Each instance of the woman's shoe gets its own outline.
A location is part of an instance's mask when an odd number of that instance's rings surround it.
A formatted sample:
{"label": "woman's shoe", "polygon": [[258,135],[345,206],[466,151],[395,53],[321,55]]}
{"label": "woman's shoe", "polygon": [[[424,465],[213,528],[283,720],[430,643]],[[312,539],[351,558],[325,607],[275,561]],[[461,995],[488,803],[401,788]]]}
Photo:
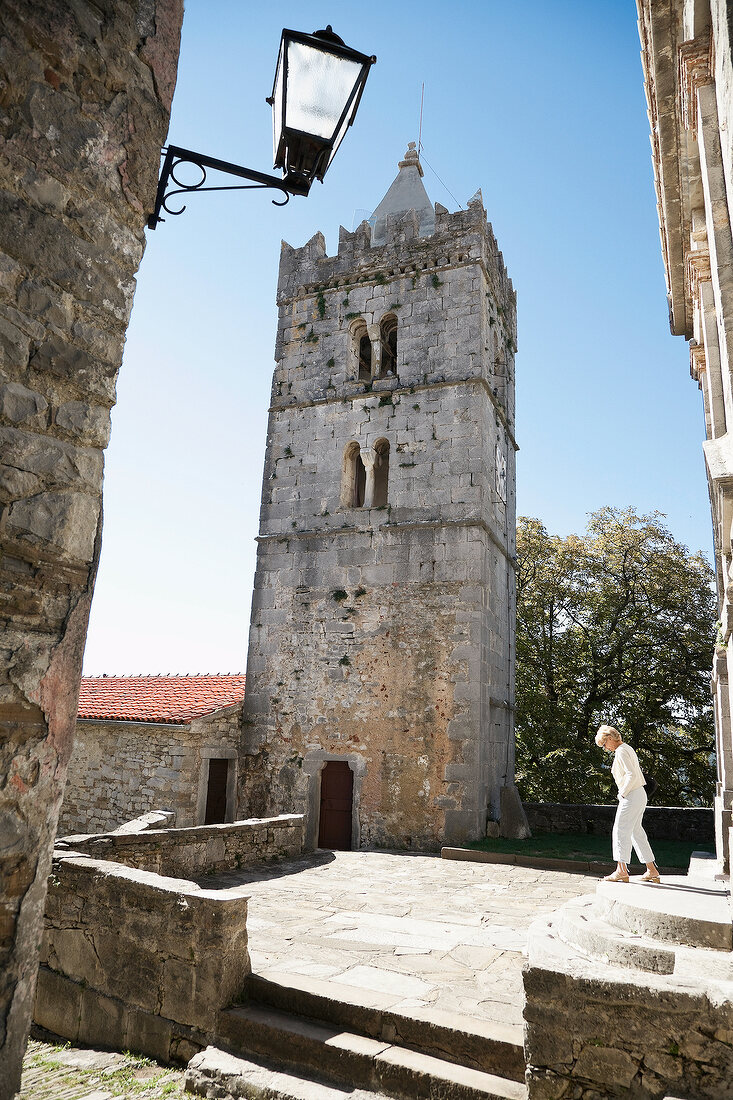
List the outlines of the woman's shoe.
{"label": "woman's shoe", "polygon": [[616,870],[616,871],[609,875],[604,877],[603,881],[614,882],[623,882],[628,883],[629,879],[628,875],[623,875],[620,871]]}
{"label": "woman's shoe", "polygon": [[640,878],[641,882],[660,884],[661,880],[659,875],[647,870]]}

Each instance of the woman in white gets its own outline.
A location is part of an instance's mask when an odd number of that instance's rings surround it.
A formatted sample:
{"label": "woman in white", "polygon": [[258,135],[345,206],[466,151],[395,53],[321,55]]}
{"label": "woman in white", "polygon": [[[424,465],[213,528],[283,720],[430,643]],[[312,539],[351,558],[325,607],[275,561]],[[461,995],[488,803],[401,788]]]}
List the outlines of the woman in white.
{"label": "woman in white", "polygon": [[612,773],[618,788],[619,804],[614,823],[612,836],[613,848],[613,857],[617,862],[617,871],[606,877],[605,881],[629,882],[628,862],[631,856],[632,844],[642,862],[646,863],[646,871],[641,877],[642,882],[660,883],[660,877],[648,839],[642,825],[642,818],[647,805],[645,782],[636,754],[631,746],[623,742],[617,729],[608,725],[601,725],[595,737],[595,743],[606,751],[614,754]]}

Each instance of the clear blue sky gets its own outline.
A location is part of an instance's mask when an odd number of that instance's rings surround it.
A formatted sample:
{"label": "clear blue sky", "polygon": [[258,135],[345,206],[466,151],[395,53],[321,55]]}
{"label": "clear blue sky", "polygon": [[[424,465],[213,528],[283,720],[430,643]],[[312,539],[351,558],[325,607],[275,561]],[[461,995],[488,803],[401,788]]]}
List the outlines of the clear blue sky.
{"label": "clear blue sky", "polygon": [[320,228],[334,253],[340,223],[351,229],[355,211],[374,209],[392,181],[408,141],[417,139],[421,83],[425,82],[424,146],[426,187],[431,198],[455,210],[479,188],[518,295],[517,416],[519,513],[540,517],[553,534],[583,530],[588,512],[608,504],[665,512],[673,534],[693,549],[711,550],[710,521],[701,445],[704,430],[701,397],[690,378],[687,344],[669,333],[634,0],[460,0],[448,5],[431,0],[247,3],[238,0],[188,0],[169,141],[269,172],[272,166],[270,92],[282,26],[311,31],[330,23],[349,45],[377,56],[357,118],[323,184],[279,210],[264,191],[191,196],[186,213],[149,232],[120,378],[106,469],[104,541],[85,661],[86,674],[244,670],[276,319],[274,300],[281,237],[298,247]]}

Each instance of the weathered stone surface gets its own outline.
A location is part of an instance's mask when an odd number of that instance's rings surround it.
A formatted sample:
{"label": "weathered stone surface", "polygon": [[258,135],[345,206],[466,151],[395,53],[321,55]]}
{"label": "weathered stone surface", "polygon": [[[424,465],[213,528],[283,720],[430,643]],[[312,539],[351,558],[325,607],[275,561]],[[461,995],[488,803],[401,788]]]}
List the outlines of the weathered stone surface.
{"label": "weathered stone surface", "polygon": [[33,998],[47,874],[73,732],[87,619],[99,548],[103,448],[144,236],[145,211],[152,206],[175,74],[182,7],[180,0],[103,4],[5,1],[0,10],[0,76],[3,82],[0,139],[0,623],[4,633],[0,681],[0,833],[11,842],[0,850],[0,1099],[5,1100],[16,1091]]}
{"label": "weathered stone surface", "polygon": [[11,382],[0,386],[0,415],[9,422],[17,424],[38,421],[48,407],[48,403],[43,396],[18,383]]}
{"label": "weathered stone surface", "polygon": [[[516,348],[516,297],[479,196],[458,213],[387,209],[375,248],[366,224],[352,233],[341,230],[338,255],[328,256],[320,232],[299,250],[283,244],[278,289],[279,317],[248,660],[241,800],[249,815],[291,810],[306,814],[308,843],[318,844],[321,781],[331,763],[346,763],[354,777],[349,844],[425,849],[485,835],[487,812],[498,820],[501,785],[513,779],[513,682],[511,664],[514,594],[514,352]],[[363,495],[356,486],[356,451],[364,477]],[[358,365],[363,342],[370,350],[371,366]],[[419,180],[412,158],[404,171]]]}
{"label": "weathered stone surface", "polygon": [[240,993],[250,968],[246,931],[247,899],[246,888],[206,892],[192,883],[85,857],[59,855],[55,860],[48,893],[42,956],[43,969],[34,1012],[36,1021],[59,1035],[85,1043],[121,1047],[127,1042],[137,1050],[169,1060],[178,1024],[196,1033],[213,1035],[218,1011]]}
{"label": "weathered stone surface", "polygon": [[58,842],[59,846],[81,853],[170,877],[192,877],[251,866],[270,861],[295,858],[302,854],[304,845],[304,820],[302,815],[282,815],[274,818],[238,821],[234,823],[187,828],[151,829],[135,834],[119,831],[109,834],[65,837]]}
{"label": "weathered stone surface", "polygon": [[[203,824],[205,817],[209,758],[231,757],[231,767],[236,771],[236,757],[242,734],[242,703],[189,721],[173,725],[145,723],[81,720],[77,722],[75,740],[59,822],[59,834],[111,832],[130,819],[161,807],[173,811],[179,829]],[[232,797],[231,819],[239,815]]]}
{"label": "weathered stone surface", "polygon": [[[527,1078],[530,1100],[553,1095],[607,1097],[631,1095],[647,1100],[672,1094],[715,1100],[728,1096],[733,1078],[733,1051],[726,1038],[731,1012],[733,980],[730,951],[690,950],[629,933],[626,929],[608,923],[594,930],[594,912],[604,915],[603,894],[589,908],[587,898],[568,903],[559,913],[533,923],[529,933],[529,961],[524,971]],[[679,897],[688,892],[704,908],[706,899],[699,881],[667,880],[671,892],[635,888],[660,910],[679,907]],[[672,965],[640,967],[639,953],[657,950],[672,954]],[[565,910],[585,911],[586,919],[580,922],[565,919]],[[718,884],[718,900],[726,900],[723,888]]]}
{"label": "weathered stone surface", "polygon": [[86,561],[92,557],[100,509],[100,499],[87,494],[70,492],[65,493],[41,492],[30,498],[13,502],[8,508],[6,522],[11,536],[33,545],[41,546],[62,557]]}

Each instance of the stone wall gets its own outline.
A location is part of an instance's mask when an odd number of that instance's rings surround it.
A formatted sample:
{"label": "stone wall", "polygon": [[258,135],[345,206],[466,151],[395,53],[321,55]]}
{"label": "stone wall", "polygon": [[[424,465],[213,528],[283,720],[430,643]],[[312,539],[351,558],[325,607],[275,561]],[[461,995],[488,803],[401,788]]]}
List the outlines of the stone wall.
{"label": "stone wall", "polygon": [[[242,734],[242,704],[194,720],[186,725],[79,720],[58,827],[60,833],[86,833],[111,831],[129,819],[160,807],[174,811],[178,827],[196,826],[204,821],[208,760],[213,756],[230,756],[235,770]],[[236,805],[231,805],[231,818],[236,817]]]}
{"label": "stone wall", "polygon": [[78,853],[171,877],[198,877],[205,874],[231,870],[277,859],[294,858],[302,854],[304,845],[304,818],[299,815],[282,815],[269,819],[241,821],[231,824],[203,826],[197,828],[151,829],[136,834],[122,833],[68,837],[57,841],[57,851],[63,848]]}
{"label": "stone wall", "polygon": [[[523,803],[531,831],[555,833],[581,833],[610,835],[618,804],[602,805]],[[682,840],[713,846],[715,838],[714,812],[711,808],[656,807],[649,805],[644,815],[644,827],[650,839]]]}
{"label": "stone wall", "polygon": [[246,927],[247,905],[246,888],[212,891],[201,890],[195,884],[76,855],[55,856],[49,883],[34,1020],[37,1024],[72,1042],[135,1051],[163,1061],[185,1061],[214,1037],[218,1010],[233,1001],[241,991],[250,968]]}
{"label": "stone wall", "polygon": [[60,3],[55,0],[5,0],[0,7],[0,305],[0,571],[3,637],[0,682],[0,842],[2,865],[0,904],[0,1057],[4,1064],[0,1100],[16,1092],[32,1006],[46,887],[54,835],[72,743],[88,615],[100,545],[103,450],[107,442],[116,381],[144,241],[143,226],[154,201],[161,145],[165,140],[175,79],[182,11],[182,0],[144,0]]}
{"label": "stone wall", "polygon": [[715,86],[717,112],[720,124],[721,158],[727,196],[727,209],[733,211],[733,11],[729,0],[710,0],[710,7],[712,38],[715,44],[713,73]]}
{"label": "stone wall", "polygon": [[690,372],[702,393],[706,438],[703,444],[711,503],[720,631],[712,668],[717,776],[715,801],[716,847],[727,870],[729,859],[728,835],[733,823],[733,603],[733,436],[730,430],[733,414],[733,119],[733,17],[730,0],[637,0],[643,66],[651,132],[652,153],[671,331],[689,341]]}
{"label": "stone wall", "polygon": [[[434,234],[420,237],[416,211],[387,216],[383,243],[373,248],[368,225],[340,235],[338,255],[327,256],[320,232],[299,250],[283,244],[278,291],[279,320],[248,657],[242,797],[251,815],[290,810],[306,814],[308,843],[317,843],[321,776],[330,761],[347,761],[354,777],[351,845],[433,849],[445,841],[475,839],[485,833],[487,811],[498,818],[501,784],[513,781],[514,442],[515,295],[479,194],[456,215],[436,206]],[[348,499],[348,457],[355,446],[371,472],[385,442],[389,447],[387,501],[378,507],[361,506]],[[355,324],[370,335],[377,362],[383,318],[396,318],[397,356],[393,375],[360,380],[354,344]]]}
{"label": "stone wall", "polygon": [[696,983],[690,979],[621,969],[597,960],[591,963],[580,951],[573,956],[546,927],[545,917],[530,928],[529,961],[524,970],[525,1008],[525,1052],[529,1100],[597,1100],[614,1097],[633,1097],[639,1100],[683,1097],[687,1100],[723,1100],[731,1095],[733,1076],[733,1032],[730,1001],[714,983]]}

